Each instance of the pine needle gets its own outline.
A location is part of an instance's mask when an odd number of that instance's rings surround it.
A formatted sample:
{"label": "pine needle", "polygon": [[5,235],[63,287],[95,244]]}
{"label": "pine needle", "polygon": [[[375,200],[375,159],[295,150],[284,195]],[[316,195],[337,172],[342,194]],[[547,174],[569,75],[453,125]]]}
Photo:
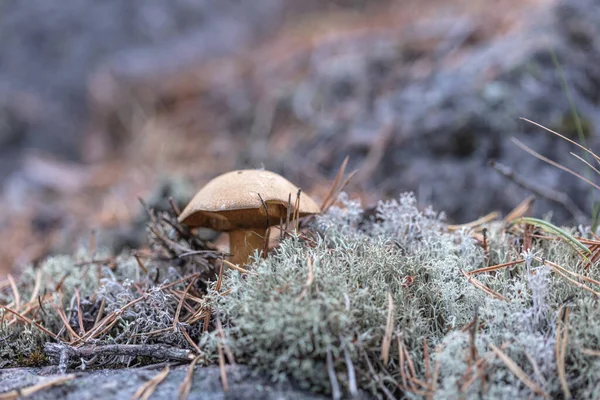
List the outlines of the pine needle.
{"label": "pine needle", "polygon": [[59,385],[74,379],[77,375],[71,374],[46,381],[39,384],[34,385],[5,393],[0,394],[0,400],[15,400],[25,398],[34,394],[38,392],[49,388],[53,386]]}
{"label": "pine needle", "polygon": [[156,388],[168,375],[170,371],[170,367],[167,365],[161,372],[147,382],[140,386],[130,399],[131,400],[148,400],[154,392]]}
{"label": "pine needle", "polygon": [[385,333],[382,341],[381,356],[384,365],[387,365],[389,361],[389,356],[391,345],[394,326],[394,305],[392,296],[390,291],[388,293],[388,312]]}
{"label": "pine needle", "polygon": [[557,369],[563,393],[565,399],[571,399],[572,397],[566,378],[565,365],[566,349],[568,337],[568,330],[569,308],[562,308],[557,322],[555,348]]}
{"label": "pine needle", "polygon": [[495,354],[499,357],[510,371],[534,393],[542,396],[547,399],[549,398],[548,394],[538,385],[528,377],[526,373],[505,353],[500,349],[493,344],[490,344],[490,347]]}
{"label": "pine needle", "polygon": [[194,369],[197,363],[201,358],[203,356],[198,356],[193,359],[188,368],[187,374],[179,388],[178,395],[178,400],[187,400],[191,389],[194,372]]}

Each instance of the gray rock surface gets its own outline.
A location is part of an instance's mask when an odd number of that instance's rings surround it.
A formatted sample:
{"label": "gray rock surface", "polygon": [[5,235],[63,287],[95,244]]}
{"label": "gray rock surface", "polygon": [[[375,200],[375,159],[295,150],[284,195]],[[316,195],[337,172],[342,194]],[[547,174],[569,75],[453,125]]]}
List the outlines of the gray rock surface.
{"label": "gray rock surface", "polygon": [[[219,367],[196,367],[189,399],[217,400],[222,399],[254,399],[273,400],[296,399],[300,400],[326,398],[293,388],[289,383],[274,384],[263,378],[252,376],[245,366],[227,367],[229,390],[224,392],[220,377]],[[130,399],[138,388],[159,373],[161,369],[149,370],[130,368],[130,369],[75,372],[78,376],[71,381],[45,389],[27,398],[34,400],[54,400],[58,399],[77,400],[121,400]],[[32,368],[0,369],[0,394],[34,385],[61,376],[51,373],[46,369]],[[177,398],[179,388],[185,377],[188,367],[184,365],[172,368],[169,374],[156,389],[151,399],[173,399]]]}

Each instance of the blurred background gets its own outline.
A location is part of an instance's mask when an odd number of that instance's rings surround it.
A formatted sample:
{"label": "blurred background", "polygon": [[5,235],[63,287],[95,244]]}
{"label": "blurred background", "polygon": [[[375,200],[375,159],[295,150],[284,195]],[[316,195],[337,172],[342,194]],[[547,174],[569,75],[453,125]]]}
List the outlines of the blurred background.
{"label": "blurred background", "polygon": [[[532,157],[510,142],[513,136],[543,154],[580,172],[586,166],[569,154],[573,146],[521,120],[524,116],[576,139],[583,137],[592,150],[598,143],[600,88],[600,1],[594,0],[329,0],[77,0],[4,0],[0,6],[0,274],[56,252],[71,252],[94,236],[97,245],[117,251],[144,243],[144,217],[138,197],[157,208],[166,208],[169,195],[182,205],[209,179],[234,168],[266,168],[282,174],[316,198],[322,198],[345,156],[350,156],[349,169],[359,169],[347,190],[368,204],[414,190],[420,203],[444,211],[451,222],[464,224],[494,210],[506,213],[531,193],[488,165],[492,158],[530,182],[568,194],[576,208],[568,208],[539,196],[532,211],[535,216],[551,215],[559,223],[585,222],[590,217],[593,195],[586,184]],[[576,108],[581,124],[572,114]]]}

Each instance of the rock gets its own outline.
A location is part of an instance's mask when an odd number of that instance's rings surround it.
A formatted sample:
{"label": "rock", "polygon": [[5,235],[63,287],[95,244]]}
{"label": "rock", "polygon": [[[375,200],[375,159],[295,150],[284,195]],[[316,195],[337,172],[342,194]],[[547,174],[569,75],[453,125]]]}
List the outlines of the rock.
{"label": "rock", "polygon": [[[189,399],[217,400],[226,398],[233,399],[262,399],[266,400],[287,399],[323,399],[327,398],[296,389],[289,382],[277,383],[270,382],[265,378],[251,376],[249,368],[241,366],[227,367],[228,391],[224,392],[218,367],[196,367]],[[159,369],[128,368],[117,370],[102,370],[82,372],[68,372],[77,374],[75,378],[68,382],[47,388],[27,398],[34,400],[72,399],[77,400],[111,400],[130,399],[138,388],[159,373]],[[39,368],[0,369],[0,394],[38,384],[61,376]],[[179,388],[185,377],[189,366],[173,367],[169,374],[157,387],[151,399],[177,399]]]}

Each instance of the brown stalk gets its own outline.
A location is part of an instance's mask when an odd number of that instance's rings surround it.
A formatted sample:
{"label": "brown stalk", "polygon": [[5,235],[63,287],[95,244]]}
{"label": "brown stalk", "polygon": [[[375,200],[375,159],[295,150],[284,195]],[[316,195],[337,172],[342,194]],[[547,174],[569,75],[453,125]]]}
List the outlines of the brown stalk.
{"label": "brown stalk", "polygon": [[69,334],[70,338],[70,342],[76,339],[81,339],[81,337],[74,331],[70,325],[66,316],[63,309],[62,304],[59,306],[55,304],[51,304],[54,309],[59,316],[65,328]]}
{"label": "brown stalk", "polygon": [[270,232],[270,224],[269,217],[268,208],[260,193],[257,193],[265,212],[266,218],[266,224],[264,241],[263,248],[263,258],[266,258],[266,256],[268,252],[268,248]]}
{"label": "brown stalk", "polygon": [[80,332],[80,334],[86,334],[85,329],[83,324],[81,304],[79,291],[76,287],[74,290],[76,298],[77,306],[77,313],[78,321]]}
{"label": "brown stalk", "polygon": [[301,196],[302,190],[299,188],[297,192],[297,196],[294,210],[295,210],[294,218],[295,224],[295,231],[299,233],[299,228],[300,210],[300,206]]}
{"label": "brown stalk", "polygon": [[173,321],[173,331],[176,332],[178,328],[179,320],[179,318],[182,306],[185,301],[188,291],[189,291],[196,280],[195,279],[190,281],[179,301]]}
{"label": "brown stalk", "polygon": [[561,384],[561,386],[565,399],[569,399],[573,398],[569,389],[566,377],[565,366],[566,349],[568,337],[568,330],[569,308],[563,307],[559,313],[559,317],[557,322],[556,335],[555,348],[557,368],[558,373]]}
{"label": "brown stalk", "polygon": [[183,325],[179,324],[178,326],[180,330],[180,331],[188,343],[195,349],[197,354],[202,354],[202,352],[198,346],[191,338],[187,332],[187,331]]}
{"label": "brown stalk", "polygon": [[168,200],[171,208],[174,213],[177,217],[181,214],[181,212],[175,203],[173,198],[171,195]]}
{"label": "brown stalk", "polygon": [[385,366],[387,366],[389,361],[389,354],[391,346],[393,332],[394,326],[394,304],[391,292],[388,291],[388,311],[385,332],[382,342],[381,353],[381,358]]}
{"label": "brown stalk", "polygon": [[149,273],[147,269],[143,264],[138,254],[135,254],[134,257],[139,267],[144,273],[148,275]]}
{"label": "brown stalk", "polygon": [[430,363],[429,356],[429,350],[426,338],[424,336],[423,338],[423,342],[424,356],[423,354],[425,368],[425,372],[426,382],[429,388],[429,383],[431,379]]}
{"label": "brown stalk", "polygon": [[94,326],[99,325],[97,324],[101,321],[105,306],[106,300],[107,299],[103,298],[100,305],[98,313],[95,320]]}

